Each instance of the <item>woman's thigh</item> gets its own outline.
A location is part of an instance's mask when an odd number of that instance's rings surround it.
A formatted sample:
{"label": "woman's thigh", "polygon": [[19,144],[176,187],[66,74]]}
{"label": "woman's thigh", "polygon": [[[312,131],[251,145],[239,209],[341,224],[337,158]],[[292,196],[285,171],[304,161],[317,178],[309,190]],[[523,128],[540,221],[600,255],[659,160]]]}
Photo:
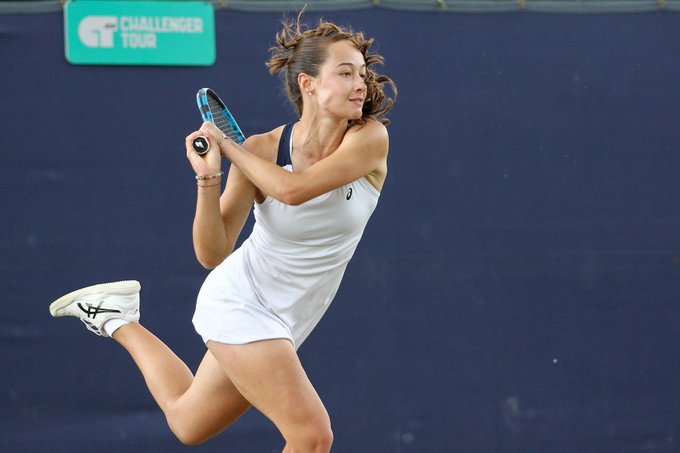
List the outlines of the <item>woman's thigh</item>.
{"label": "woman's thigh", "polygon": [[274,423],[289,443],[308,436],[310,432],[317,433],[330,432],[330,423],[328,414],[316,391],[309,380],[290,341],[283,339],[259,341],[243,345],[230,345],[209,341],[208,346],[214,357],[221,365],[240,394]]}
{"label": "woman's thigh", "polygon": [[207,351],[197,371],[190,387],[178,400],[174,402],[170,411],[166,415],[171,429],[182,442],[189,444],[200,443],[218,434],[243,415],[249,409],[250,404],[237,389],[221,365],[215,358],[211,351]]}

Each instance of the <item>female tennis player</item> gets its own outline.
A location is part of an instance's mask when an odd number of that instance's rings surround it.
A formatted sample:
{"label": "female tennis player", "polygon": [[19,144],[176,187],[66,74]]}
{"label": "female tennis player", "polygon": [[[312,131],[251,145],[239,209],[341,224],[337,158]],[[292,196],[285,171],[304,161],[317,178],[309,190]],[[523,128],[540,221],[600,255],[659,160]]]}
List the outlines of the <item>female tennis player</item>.
{"label": "female tennis player", "polygon": [[[313,28],[303,27],[298,20],[285,23],[267,65],[272,73],[281,73],[289,99],[300,114],[298,121],[249,138],[240,146],[225,137],[217,127],[207,122],[186,138],[186,155],[197,176],[197,202],[193,230],[194,247],[199,263],[212,270],[199,292],[193,323],[208,349],[195,374],[161,341],[139,323],[139,282],[127,281],[94,285],[68,294],[51,304],[53,316],[76,316],[98,335],[111,336],[131,354],[173,432],[183,444],[199,444],[223,431],[253,405],[273,422],[285,440],[284,452],[329,452],[333,439],[329,415],[301,365],[296,352],[324,314],[335,295],[347,265],[374,210],[387,175],[388,136],[385,116],[395,101],[384,93],[385,85],[397,96],[392,80],[373,71],[370,66],[383,61],[379,55],[368,53],[373,41],[364,35],[322,20]],[[252,208],[256,219],[252,233],[238,249],[233,248]],[[210,145],[207,155],[199,156],[190,144],[198,136],[206,137]],[[231,162],[224,192],[220,194],[223,156]]]}

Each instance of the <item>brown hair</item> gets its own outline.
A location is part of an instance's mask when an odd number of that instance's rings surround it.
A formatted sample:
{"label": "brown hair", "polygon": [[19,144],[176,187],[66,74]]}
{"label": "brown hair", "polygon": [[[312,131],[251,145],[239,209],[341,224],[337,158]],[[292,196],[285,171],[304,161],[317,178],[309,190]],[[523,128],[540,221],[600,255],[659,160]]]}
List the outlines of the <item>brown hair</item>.
{"label": "brown hair", "polygon": [[[350,125],[356,123],[362,124],[370,117],[387,125],[389,121],[385,116],[395,103],[397,92],[396,85],[389,77],[375,73],[370,67],[375,64],[383,64],[384,58],[377,54],[369,54],[369,49],[375,40],[365,38],[362,32],[355,32],[350,28],[343,28],[320,18],[317,28],[303,27],[300,22],[301,12],[296,21],[283,20],[283,28],[276,36],[277,45],[270,48],[271,58],[266,64],[271,74],[279,72],[284,84],[288,98],[300,115],[302,111],[302,97],[297,80],[299,74],[304,73],[314,77],[318,76],[320,68],[327,58],[326,50],[329,44],[347,39],[362,53],[366,66],[365,80],[367,87],[366,99],[363,106],[361,119],[350,122]],[[384,94],[384,86],[388,84],[393,94],[393,99]]]}

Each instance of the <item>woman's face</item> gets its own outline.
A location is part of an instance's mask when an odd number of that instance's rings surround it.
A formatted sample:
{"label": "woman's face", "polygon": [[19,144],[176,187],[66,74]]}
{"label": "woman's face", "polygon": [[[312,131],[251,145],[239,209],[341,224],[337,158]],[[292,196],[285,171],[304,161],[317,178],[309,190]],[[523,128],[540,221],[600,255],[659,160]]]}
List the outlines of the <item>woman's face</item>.
{"label": "woman's face", "polygon": [[362,115],[362,109],[366,95],[367,88],[364,80],[366,73],[366,65],[362,54],[350,41],[344,40],[330,44],[327,49],[327,59],[320,68],[313,92],[321,111],[332,116],[352,120],[359,119]]}

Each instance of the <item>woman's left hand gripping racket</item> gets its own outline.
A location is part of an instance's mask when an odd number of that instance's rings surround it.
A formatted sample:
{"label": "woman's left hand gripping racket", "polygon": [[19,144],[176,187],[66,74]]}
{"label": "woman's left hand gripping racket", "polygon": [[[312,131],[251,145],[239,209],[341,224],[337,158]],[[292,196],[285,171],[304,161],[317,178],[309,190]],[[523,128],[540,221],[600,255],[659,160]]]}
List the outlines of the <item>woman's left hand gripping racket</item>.
{"label": "woman's left hand gripping racket", "polygon": [[[240,128],[222,100],[217,95],[211,88],[203,88],[198,91],[196,96],[199,109],[203,120],[211,122],[217,126],[225,135],[228,138],[240,145],[244,142],[245,138]],[[200,136],[193,139],[192,144],[193,149],[200,155],[206,154],[209,149],[209,142],[206,137]]]}

